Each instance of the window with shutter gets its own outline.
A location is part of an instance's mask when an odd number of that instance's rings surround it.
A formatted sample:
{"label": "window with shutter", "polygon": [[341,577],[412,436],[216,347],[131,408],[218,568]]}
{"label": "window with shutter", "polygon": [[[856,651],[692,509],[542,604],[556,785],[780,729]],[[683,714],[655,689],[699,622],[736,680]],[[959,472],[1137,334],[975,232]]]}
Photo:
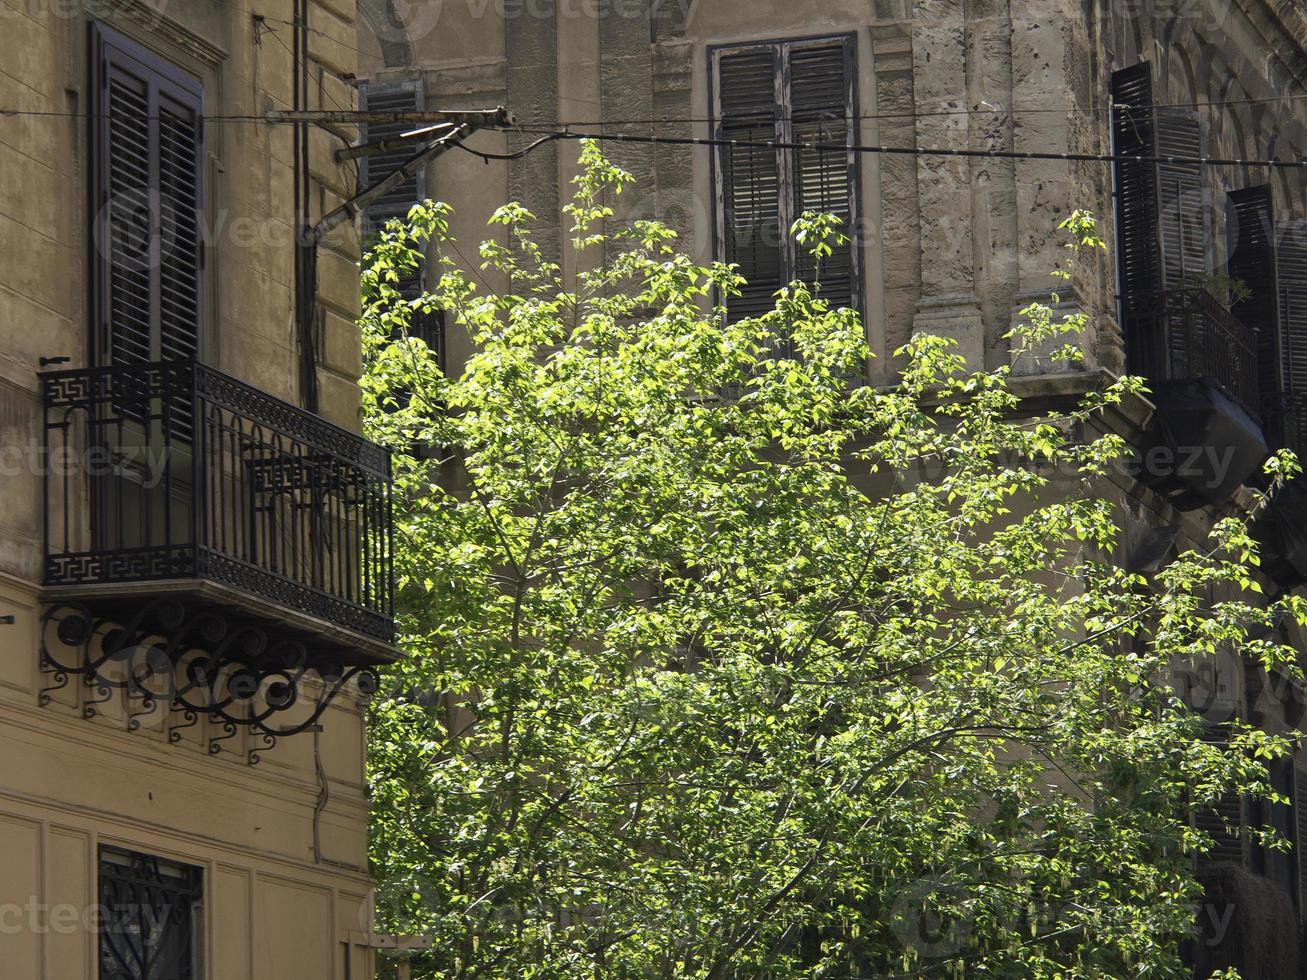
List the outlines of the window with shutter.
{"label": "window with shutter", "polygon": [[199,82],[107,28],[92,25],[93,66],[92,163],[96,212],[94,279],[96,356],[99,363],[113,365],[196,357],[200,353],[203,252],[201,230],[203,199],[202,160],[202,88]]}
{"label": "window with shutter", "polygon": [[1192,111],[1155,106],[1150,65],[1145,63],[1113,73],[1112,82],[1112,126],[1118,271],[1128,370],[1158,383],[1201,380],[1233,397],[1254,427],[1259,409],[1258,354],[1252,332],[1232,315],[1211,274],[1218,268],[1210,192],[1204,165],[1205,136],[1201,118]]}
{"label": "window with shutter", "polygon": [[[378,235],[390,219],[406,217],[411,207],[426,197],[424,176],[420,168],[414,175],[405,179],[369,204],[363,213],[363,230],[365,237]],[[362,110],[385,112],[419,112],[424,106],[422,86],[415,82],[390,83],[362,83],[359,87],[359,105]],[[392,175],[417,151],[417,147],[404,147],[359,159],[359,186],[366,189]],[[410,334],[423,340],[436,355],[439,363],[444,366],[445,353],[443,316],[438,312],[429,313],[415,312],[410,323]],[[375,142],[398,137],[416,127],[408,123],[381,123],[362,125],[360,136],[362,142]],[[425,289],[424,269],[419,267],[415,275],[403,277],[398,285],[399,292],[407,299],[417,298]]]}
{"label": "window with shutter", "polygon": [[1273,195],[1269,184],[1229,192],[1227,199],[1228,275],[1236,284],[1237,300],[1231,310],[1249,332],[1255,331],[1258,351],[1258,386],[1261,398],[1262,416],[1269,430],[1268,435],[1278,443],[1283,437],[1279,408],[1281,392],[1276,259]]}
{"label": "window with shutter", "polygon": [[1144,63],[1114,73],[1112,80],[1112,127],[1115,156],[1145,159],[1118,159],[1115,165],[1118,251],[1123,298],[1128,309],[1150,308],[1158,290],[1180,286],[1187,280],[1207,273],[1211,237],[1210,216],[1205,203],[1205,183],[1201,165],[1191,162],[1173,162],[1157,159],[1167,157],[1197,158],[1203,155],[1203,137],[1200,119],[1189,111],[1155,107],[1150,64]]}
{"label": "window with shutter", "polygon": [[[1228,793],[1222,795],[1211,807],[1196,807],[1193,812],[1194,827],[1210,835],[1213,841],[1212,849],[1204,856],[1207,863],[1229,863],[1247,867],[1243,828],[1246,824],[1243,798],[1238,794]],[[1211,726],[1203,734],[1203,741],[1224,747],[1228,743],[1229,731],[1225,726]]]}
{"label": "window with shutter", "polygon": [[[1119,159],[1115,165],[1117,248],[1123,306],[1127,316],[1148,308],[1150,295],[1161,277],[1159,249],[1157,234],[1157,199],[1154,167],[1146,161]],[[1112,123],[1115,154],[1119,157],[1145,157],[1151,155],[1154,146],[1152,78],[1150,66],[1145,63],[1115,73],[1112,80]]]}
{"label": "window with shutter", "polygon": [[[363,217],[365,235],[378,233],[389,219],[406,216],[412,206],[424,197],[424,176],[419,172],[399,183],[366,207]],[[359,106],[362,111],[388,112],[414,112],[423,109],[421,86],[413,82],[390,83],[362,83],[359,87]],[[359,163],[359,183],[362,188],[370,187],[392,175],[417,151],[417,147],[402,147],[379,154],[362,157]],[[396,138],[415,128],[411,123],[369,123],[361,127],[361,141],[374,142]]]}
{"label": "window with shutter", "polygon": [[1154,125],[1158,205],[1160,253],[1163,289],[1175,289],[1192,283],[1211,272],[1212,225],[1210,207],[1206,197],[1204,168],[1197,162],[1174,162],[1166,158],[1181,158],[1190,161],[1203,157],[1205,148],[1201,121],[1197,114],[1184,109],[1160,108],[1155,111]]}
{"label": "window with shutter", "polygon": [[1307,450],[1307,220],[1300,219],[1279,224],[1277,236],[1278,246],[1276,260],[1280,354],[1280,384],[1286,409],[1285,418],[1284,444],[1300,454]]}
{"label": "window with shutter", "polygon": [[[718,48],[713,51],[715,136],[738,144],[721,147],[716,157],[718,246],[725,261],[737,264],[748,283],[741,296],[729,303],[733,320],[758,315],[772,308],[775,291],[793,279],[813,280],[815,270],[810,256],[788,234],[793,222],[807,210],[839,215],[846,220],[850,239],[855,239],[854,217],[857,212],[856,155],[847,148],[856,140],[855,51],[852,36]],[[821,296],[836,305],[861,306],[856,239],[825,260],[820,271]],[[791,150],[757,144],[815,144]]]}
{"label": "window with shutter", "polygon": [[1291,824],[1293,832],[1294,856],[1296,865],[1298,892],[1297,899],[1300,916],[1307,919],[1307,765],[1296,761],[1293,765],[1293,817]]}

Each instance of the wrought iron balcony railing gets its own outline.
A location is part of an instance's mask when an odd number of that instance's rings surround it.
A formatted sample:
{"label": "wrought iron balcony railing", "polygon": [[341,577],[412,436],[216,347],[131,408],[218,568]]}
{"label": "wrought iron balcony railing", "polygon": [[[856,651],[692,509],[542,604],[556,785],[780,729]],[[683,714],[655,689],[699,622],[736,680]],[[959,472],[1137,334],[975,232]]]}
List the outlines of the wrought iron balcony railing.
{"label": "wrought iron balcony railing", "polygon": [[1194,286],[1160,291],[1136,299],[1127,306],[1127,342],[1131,357],[1131,371],[1156,382],[1207,380],[1237,400],[1255,421],[1259,416],[1258,361],[1256,333],[1220,304],[1205,288]]}
{"label": "wrought iron balcony railing", "polygon": [[340,646],[389,644],[393,638],[390,461],[386,451],[354,434],[206,366],[188,360],[52,372],[42,375],[47,461],[45,584],[64,594],[82,587],[101,595],[127,583],[194,580],[249,599],[274,615],[264,621],[295,620],[301,635],[317,624]]}

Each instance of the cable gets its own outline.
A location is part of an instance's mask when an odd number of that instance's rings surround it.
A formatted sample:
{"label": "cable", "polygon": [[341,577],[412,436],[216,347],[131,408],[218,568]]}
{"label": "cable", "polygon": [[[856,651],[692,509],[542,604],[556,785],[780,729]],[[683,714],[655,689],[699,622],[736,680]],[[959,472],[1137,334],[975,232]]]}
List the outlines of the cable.
{"label": "cable", "polygon": [[[25,110],[4,107],[0,107],[0,117],[8,116],[13,117],[19,116],[100,119],[109,119],[111,114],[71,111]],[[267,122],[263,115],[247,114],[205,114],[200,117],[206,122],[247,122],[254,123]],[[145,120],[157,120],[159,115],[144,113],[120,113],[115,113],[116,118],[133,118]]]}
{"label": "cable", "polygon": [[[934,110],[860,114],[850,118],[857,121],[870,121],[890,119],[914,119],[963,115],[1042,114],[1090,114],[1085,110],[1074,107],[1033,107],[987,108],[975,107],[952,110]],[[680,124],[712,124],[721,120],[702,116],[662,116],[628,119],[620,118],[564,122],[549,120],[525,121],[523,126],[610,126]],[[1154,103],[1150,108],[1204,109],[1242,105],[1283,103],[1307,100],[1307,93],[1255,99],[1217,100],[1202,102]],[[46,110],[24,110],[12,108],[0,108],[0,116],[39,116],[91,118],[93,113]],[[210,114],[202,117],[207,121],[229,121],[258,122],[267,121],[261,115],[241,114]],[[295,22],[255,14],[259,19],[293,26]],[[1123,104],[1106,107],[1111,111],[1127,111],[1134,107]],[[274,29],[267,31],[285,47],[285,43]],[[325,66],[321,66],[336,77],[345,77]],[[333,98],[333,104],[343,111],[349,111]],[[310,28],[309,33],[326,34]],[[143,114],[139,118],[153,118]]]}
{"label": "cable", "polygon": [[[1033,107],[987,108],[975,107],[952,110],[934,110],[860,114],[851,118],[858,121],[870,121],[890,119],[912,119],[966,115],[1088,113],[1075,107]],[[633,119],[610,119],[560,122],[540,120],[523,123],[528,126],[609,126],[679,124],[710,124],[721,120],[700,116],[664,116]],[[1215,100],[1203,102],[1156,103],[1150,108],[1207,109],[1242,105],[1284,103],[1307,100],[1307,93],[1255,99]],[[91,113],[0,108],[0,116],[38,116],[91,118]],[[231,114],[213,114],[202,117],[207,121],[267,122],[261,115]],[[294,26],[294,22],[265,15],[254,15],[265,21]],[[1126,105],[1108,106],[1111,111],[1127,111],[1133,107]],[[337,77],[344,77],[323,65],[322,67]],[[309,27],[308,32],[330,36]],[[276,31],[268,30],[283,45]],[[341,110],[346,108],[335,103]]]}
{"label": "cable", "polygon": [[[330,33],[305,25],[300,25],[308,33],[315,34],[328,40],[341,47],[369,58],[375,58],[377,51],[369,51],[349,44]],[[232,7],[237,11],[260,17],[266,21],[292,27],[297,26],[295,21],[263,14],[255,14],[246,8],[238,7]]]}
{"label": "cable", "polygon": [[[859,114],[850,118],[857,121],[870,121],[890,119],[913,119],[967,115],[1092,114],[1092,111],[1075,107],[993,107],[985,108],[977,106],[972,108]],[[570,120],[566,123],[544,120],[523,123],[523,125],[613,126],[630,125],[687,124],[713,124],[721,121],[712,117],[696,116],[679,117],[665,116],[639,119],[604,119],[588,121]],[[1155,103],[1147,108],[1201,109],[1253,104],[1283,103],[1307,99],[1307,93],[1269,98],[1180,103]],[[1107,106],[1110,111],[1129,111],[1133,106],[1122,104]]]}
{"label": "cable", "polygon": [[[487,161],[510,161],[522,158],[541,145],[568,137],[565,133],[551,133],[515,152],[507,153],[497,153],[475,150],[459,142],[452,145],[463,151]],[[510,131],[515,131],[517,127],[513,127]]]}
{"label": "cable", "polygon": [[[890,155],[1057,161],[1064,162],[1115,162],[1189,164],[1211,166],[1237,166],[1285,169],[1307,169],[1307,160],[1293,161],[1232,159],[1215,158],[1023,151],[898,147],[801,141],[743,140],[712,138],[652,136],[624,134],[578,133],[566,130],[550,134],[559,139],[665,145],[813,150],[820,152]],[[521,127],[492,127],[505,130],[539,134],[546,131]]]}
{"label": "cable", "polygon": [[[327,126],[319,126],[320,129],[340,141],[343,145],[348,146],[350,143],[349,139]],[[274,38],[293,58],[294,54],[291,48],[280,36],[276,30],[268,28],[268,34]],[[328,97],[336,108],[343,111],[349,111],[330,95],[324,86],[320,86],[319,91]],[[350,168],[353,178],[353,185],[357,188],[359,184],[360,172],[358,165],[354,163]]]}

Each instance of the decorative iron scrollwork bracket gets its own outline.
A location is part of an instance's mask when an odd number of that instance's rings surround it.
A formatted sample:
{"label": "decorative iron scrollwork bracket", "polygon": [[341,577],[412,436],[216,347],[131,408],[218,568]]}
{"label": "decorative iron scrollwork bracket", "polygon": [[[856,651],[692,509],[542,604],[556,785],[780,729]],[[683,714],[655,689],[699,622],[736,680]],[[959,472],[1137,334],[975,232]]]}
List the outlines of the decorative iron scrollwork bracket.
{"label": "decorative iron scrollwork bracket", "polygon": [[261,626],[232,625],[224,615],[208,609],[191,610],[179,599],[161,598],[145,604],[129,617],[100,614],[79,603],[63,602],[50,607],[43,619],[40,668],[50,681],[38,694],[43,707],[76,676],[95,696],[83,700],[83,716],[91,718],[119,691],[128,698],[127,729],[137,731],[143,718],[166,707],[178,716],[167,725],[169,744],[181,743],[183,729],[196,725],[201,717],[208,717],[222,733],[209,739],[209,753],[221,754],[225,742],[245,730],[262,740],[246,754],[251,766],[281,738],[319,728],[320,720],[332,702],[353,682],[361,694],[370,695],[379,688],[379,676],[368,666],[345,666],[329,657],[312,657],[303,641],[271,637]]}

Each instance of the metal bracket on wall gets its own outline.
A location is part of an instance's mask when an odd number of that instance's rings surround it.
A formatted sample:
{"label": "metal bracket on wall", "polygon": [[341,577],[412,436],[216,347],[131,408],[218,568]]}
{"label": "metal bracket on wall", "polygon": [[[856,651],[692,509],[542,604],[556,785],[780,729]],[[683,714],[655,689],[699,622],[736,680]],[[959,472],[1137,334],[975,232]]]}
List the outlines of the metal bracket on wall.
{"label": "metal bracket on wall", "polygon": [[276,636],[259,626],[231,624],[223,614],[169,597],[150,601],[128,616],[117,610],[98,613],[79,603],[65,602],[54,605],[44,614],[40,656],[42,673],[52,681],[38,694],[43,707],[76,676],[97,696],[82,705],[84,717],[94,717],[120,691],[127,700],[124,717],[127,730],[137,730],[147,715],[178,716],[166,722],[169,744],[183,742],[182,731],[206,716],[221,732],[208,738],[208,751],[217,756],[244,730],[261,740],[245,756],[251,766],[282,737],[321,729],[320,722],[329,705],[351,685],[362,695],[374,694],[380,685],[377,673],[367,666],[346,667],[329,657],[312,657],[303,642]]}

